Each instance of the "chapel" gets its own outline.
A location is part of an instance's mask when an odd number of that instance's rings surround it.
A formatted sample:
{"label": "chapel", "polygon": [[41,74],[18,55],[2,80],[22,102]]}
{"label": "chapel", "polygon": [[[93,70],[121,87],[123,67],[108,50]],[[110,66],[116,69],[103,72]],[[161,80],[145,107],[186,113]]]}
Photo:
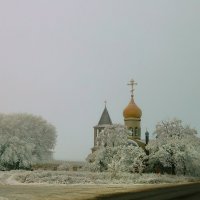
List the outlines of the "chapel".
{"label": "chapel", "polygon": [[[136,145],[141,147],[144,149],[146,148],[144,147],[148,144],[149,138],[149,134],[147,130],[145,133],[145,140],[142,140],[141,137],[141,124],[142,110],[136,105],[134,97],[134,86],[138,84],[136,83],[132,78],[128,84],[131,88],[130,93],[131,91],[131,96],[130,100],[128,104],[123,111],[124,123],[124,124],[130,131],[129,141],[134,145]],[[98,136],[105,127],[109,125],[112,125],[112,121],[109,114],[106,104],[105,102],[105,107],[103,111],[99,121],[97,125],[95,126],[94,127],[94,147],[92,148],[92,152],[96,151],[97,147],[98,149],[97,138]]]}

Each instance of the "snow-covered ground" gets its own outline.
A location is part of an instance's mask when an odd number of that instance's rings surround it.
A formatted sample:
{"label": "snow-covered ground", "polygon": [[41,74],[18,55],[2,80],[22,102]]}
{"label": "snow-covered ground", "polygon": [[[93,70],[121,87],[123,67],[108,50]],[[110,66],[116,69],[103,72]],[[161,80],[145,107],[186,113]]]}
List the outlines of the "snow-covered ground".
{"label": "snow-covered ground", "polygon": [[15,185],[20,184],[149,184],[172,183],[183,183],[188,182],[199,181],[200,178],[180,176],[169,175],[151,174],[139,174],[121,173],[113,175],[112,173],[108,173],[106,172],[102,173],[98,173],[83,171],[76,171],[78,172],[70,171],[46,171],[42,170],[32,171],[27,171],[20,170],[16,171],[9,171],[5,172],[1,171],[0,174],[0,183],[3,184]]}
{"label": "snow-covered ground", "polygon": [[81,171],[77,172],[63,171],[45,171],[40,170],[36,171],[14,171],[4,172],[0,171],[0,200],[17,200],[15,199],[26,200],[28,199],[33,200],[39,200],[43,199],[54,200],[58,200],[63,199],[70,200],[77,199],[75,200],[94,199],[99,195],[135,191],[142,191],[148,189],[156,188],[165,187],[169,185],[175,185],[181,183],[186,183],[190,181],[196,181],[199,179],[190,177],[164,175],[152,174],[120,174],[113,177],[113,175],[109,173],[94,173]]}

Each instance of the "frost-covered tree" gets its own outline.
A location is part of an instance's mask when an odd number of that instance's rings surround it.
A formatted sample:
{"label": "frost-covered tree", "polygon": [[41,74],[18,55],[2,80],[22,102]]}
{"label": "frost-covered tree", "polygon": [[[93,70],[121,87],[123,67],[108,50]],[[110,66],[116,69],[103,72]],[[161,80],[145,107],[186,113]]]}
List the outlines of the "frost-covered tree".
{"label": "frost-covered tree", "polygon": [[183,125],[183,122],[180,120],[175,118],[175,119],[163,121],[157,123],[155,133],[156,137],[162,137],[162,134],[165,137],[171,137],[176,136],[180,138],[185,137],[185,135],[197,135],[197,131],[194,129],[193,129],[188,125]]}
{"label": "frost-covered tree", "polygon": [[33,144],[29,144],[15,136],[14,137],[4,136],[0,135],[0,170],[15,169],[28,169],[30,168],[32,163],[36,160],[36,156],[34,155],[33,154],[34,146]]}
{"label": "frost-covered tree", "polygon": [[196,175],[200,175],[200,161],[199,157],[200,153],[200,138],[197,137],[197,131],[193,129],[188,126],[184,126],[181,120],[175,119],[174,120],[164,121],[159,122],[156,126],[155,134],[157,139],[150,141],[147,147],[149,151],[149,168],[152,170],[167,171],[173,174],[181,174]]}
{"label": "frost-covered tree", "polygon": [[125,126],[118,124],[114,124],[116,125],[110,125],[106,126],[104,130],[100,132],[100,133],[97,138],[97,142],[98,146],[102,146],[106,147],[106,146],[110,147],[114,147],[123,145],[127,144],[127,140],[129,135],[131,134],[129,130],[125,128]]}
{"label": "frost-covered tree", "polygon": [[142,172],[145,166],[144,164],[146,157],[144,150],[137,146],[133,146],[129,141],[128,137],[131,134],[129,130],[124,126],[118,124],[116,125],[110,125],[108,126],[98,135],[97,140],[98,146],[99,148],[93,154],[89,155],[87,159],[89,163],[89,169],[93,171],[109,171],[115,174],[118,172]]}
{"label": "frost-covered tree", "polygon": [[126,145],[122,146],[118,146],[118,148],[116,148],[116,152],[113,157],[109,165],[108,166],[109,171],[113,172],[114,173],[119,171],[122,172],[127,172],[136,173],[134,172],[142,173],[145,168],[145,161],[147,158],[147,157],[143,149],[137,146],[129,145]]}
{"label": "frost-covered tree", "polygon": [[30,163],[30,162],[48,160],[52,158],[52,151],[54,148],[56,140],[56,131],[54,126],[49,123],[41,117],[28,114],[0,114],[0,160],[2,164],[4,160],[7,167],[9,162],[11,163],[16,161],[19,162],[19,167],[21,168],[22,164],[25,168],[28,164],[26,166],[25,162]]}

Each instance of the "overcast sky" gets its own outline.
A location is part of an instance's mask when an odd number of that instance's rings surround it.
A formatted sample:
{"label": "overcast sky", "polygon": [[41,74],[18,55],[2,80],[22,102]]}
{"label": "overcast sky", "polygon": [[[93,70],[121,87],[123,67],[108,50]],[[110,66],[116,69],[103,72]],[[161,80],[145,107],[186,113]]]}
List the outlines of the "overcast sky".
{"label": "overcast sky", "polygon": [[55,158],[69,160],[84,160],[93,145],[93,126],[97,124],[104,108],[104,99],[108,100],[107,107],[113,122],[123,124],[122,111],[130,101],[130,93],[127,84],[132,77],[138,84],[135,93],[135,102],[143,110],[142,123],[142,129],[143,135],[146,128],[152,133],[157,122],[163,120],[176,117],[200,131],[200,94],[199,90],[200,82],[200,1],[194,0],[79,0],[0,0],[0,112],[5,113],[25,112],[41,116],[51,123],[56,126],[58,136],[55,151]]}

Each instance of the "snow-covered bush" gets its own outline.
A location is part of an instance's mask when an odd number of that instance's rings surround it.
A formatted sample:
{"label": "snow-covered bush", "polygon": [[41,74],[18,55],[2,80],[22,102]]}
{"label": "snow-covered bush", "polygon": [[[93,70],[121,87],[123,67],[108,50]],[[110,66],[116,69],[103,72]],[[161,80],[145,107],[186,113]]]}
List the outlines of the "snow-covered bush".
{"label": "snow-covered bush", "polygon": [[[111,163],[114,156],[117,152],[118,147],[112,147],[106,146],[108,147],[101,147],[95,152],[96,153],[90,156],[94,156],[95,154],[94,161],[89,163],[88,162],[88,167],[90,171],[96,172],[100,172],[107,171],[108,169],[109,164]],[[90,158],[87,160],[91,160]]]}
{"label": "snow-covered bush", "polygon": [[67,162],[65,162],[61,164],[57,167],[58,172],[59,171],[68,171],[74,167],[72,166]]}
{"label": "snow-covered bush", "polygon": [[54,148],[56,140],[56,132],[54,127],[45,120],[40,117],[29,114],[0,114],[0,165],[5,167],[7,169],[25,168],[35,161],[48,160],[52,158],[52,151]]}
{"label": "snow-covered bush", "polygon": [[147,148],[149,152],[149,169],[151,170],[172,173],[170,174],[175,174],[200,175],[200,161],[199,157],[200,153],[200,138],[197,137],[197,132],[193,129],[188,126],[184,126],[181,120],[174,119],[170,121],[163,121],[157,124],[155,132],[156,136],[156,139],[149,142]]}
{"label": "snow-covered bush", "polygon": [[56,160],[48,160],[50,161],[40,162],[34,163],[31,168],[33,170],[37,170],[54,171],[78,171],[83,170],[84,166],[85,166],[85,162],[81,161],[72,161]]}
{"label": "snow-covered bush", "polygon": [[127,130],[125,126],[120,125],[112,125],[108,126],[99,134],[97,138],[98,148],[94,153],[89,155],[87,159],[88,163],[88,167],[90,171],[94,171],[101,172],[107,171],[111,172],[115,176],[119,172],[133,172],[131,173],[137,172],[141,173],[145,166],[144,164],[146,157],[144,150],[137,146],[129,145],[130,143],[128,137],[130,134],[129,130]]}
{"label": "snow-covered bush", "polygon": [[[86,172],[60,171],[13,171],[9,172],[2,172],[7,174],[4,178],[8,178],[10,174],[14,180],[23,183],[37,183],[60,184],[148,184],[171,183],[180,183],[186,182],[199,181],[199,178],[182,176],[163,175],[155,174],[150,174],[152,173],[146,174],[144,173],[140,175],[139,173],[128,173],[122,172],[117,174],[113,177],[110,172],[93,173],[95,172]],[[3,175],[0,174],[0,182]]]}

